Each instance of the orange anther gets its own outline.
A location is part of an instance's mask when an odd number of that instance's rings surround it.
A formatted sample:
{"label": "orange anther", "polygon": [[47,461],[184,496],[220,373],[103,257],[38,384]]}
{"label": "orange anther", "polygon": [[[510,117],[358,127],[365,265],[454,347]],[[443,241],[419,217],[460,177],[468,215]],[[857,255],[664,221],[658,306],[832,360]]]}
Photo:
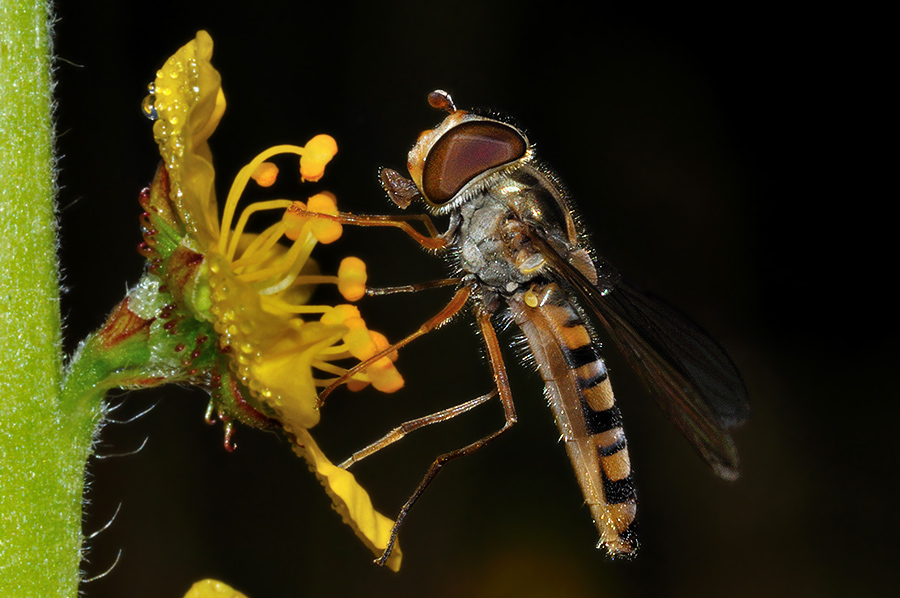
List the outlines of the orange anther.
{"label": "orange anther", "polygon": [[365,295],[365,291],[367,276],[365,263],[357,257],[346,257],[341,263],[338,272],[338,289],[345,299],[349,301],[357,301]]}
{"label": "orange anther", "polygon": [[256,183],[262,187],[270,187],[276,180],[279,170],[277,166],[270,162],[262,162],[255,170],[251,177]]}
{"label": "orange anther", "polygon": [[378,390],[382,392],[389,393],[395,392],[404,386],[404,380],[397,370],[393,365],[388,369],[376,372],[370,372],[372,379],[372,385]]}
{"label": "orange anther", "polygon": [[282,221],[286,227],[285,236],[291,240],[296,240],[299,236],[304,224],[308,221],[307,206],[302,202],[298,201],[294,201],[285,211],[282,217]]}
{"label": "orange anther", "polygon": [[350,329],[344,337],[344,341],[348,349],[353,356],[362,361],[374,355],[378,350],[377,346],[365,324],[364,319],[357,317],[349,317],[342,323]]}
{"label": "orange anther", "polygon": [[321,323],[326,325],[343,324],[347,320],[351,318],[360,319],[360,313],[357,307],[347,304],[339,304],[323,314],[320,319]]}
{"label": "orange anther", "polygon": [[321,179],[324,174],[325,167],[337,152],[337,143],[330,135],[320,134],[311,139],[306,145],[300,159],[300,172],[303,180],[315,182]]}
{"label": "orange anther", "polygon": [[351,378],[347,381],[346,386],[351,392],[355,392],[359,391],[363,389],[369,385],[368,381],[359,380]]}
{"label": "orange anther", "polygon": [[[336,241],[342,235],[342,226],[339,222],[323,219],[317,219],[313,222],[312,233],[320,243],[327,244]],[[338,215],[337,207],[334,196],[329,193],[320,193],[309,198],[307,205],[308,211],[334,216]]]}
{"label": "orange anther", "polygon": [[[379,350],[380,351],[387,348],[391,344],[384,335],[379,332],[370,330],[370,333]],[[395,350],[387,355],[391,362],[395,362],[398,357],[398,352]]]}

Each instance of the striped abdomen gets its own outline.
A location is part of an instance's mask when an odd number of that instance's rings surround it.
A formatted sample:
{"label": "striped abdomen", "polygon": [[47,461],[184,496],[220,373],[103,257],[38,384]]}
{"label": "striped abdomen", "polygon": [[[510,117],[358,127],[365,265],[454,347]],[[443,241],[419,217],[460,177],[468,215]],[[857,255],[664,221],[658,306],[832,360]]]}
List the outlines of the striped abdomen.
{"label": "striped abdomen", "polygon": [[524,333],[545,383],[547,395],[572,464],[601,537],[600,543],[612,556],[633,554],[638,546],[633,527],[636,515],[636,499],[627,444],[621,418],[599,349],[579,314],[556,283],[541,286],[534,285],[530,290],[516,294],[508,300],[513,318]]}

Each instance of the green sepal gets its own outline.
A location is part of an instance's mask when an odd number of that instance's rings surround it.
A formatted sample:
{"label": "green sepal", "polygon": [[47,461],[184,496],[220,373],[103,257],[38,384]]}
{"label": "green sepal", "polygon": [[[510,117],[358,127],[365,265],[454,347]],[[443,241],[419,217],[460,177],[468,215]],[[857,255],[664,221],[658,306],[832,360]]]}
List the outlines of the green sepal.
{"label": "green sepal", "polygon": [[144,242],[141,247],[141,252],[149,260],[151,270],[156,271],[165,259],[180,246],[187,233],[183,223],[169,197],[170,189],[168,172],[162,163],[158,167],[151,185],[142,191],[139,202],[144,210],[141,220],[142,231]]}
{"label": "green sepal", "polygon": [[192,249],[187,243],[178,246],[169,256],[164,259],[161,271],[166,288],[172,295],[177,304],[186,308],[191,311],[192,315],[207,322],[213,322],[214,318],[210,311],[212,304],[209,274],[209,265],[206,256]]}
{"label": "green sepal", "polygon": [[211,378],[211,401],[207,419],[213,413],[228,426],[233,420],[252,427],[265,429],[281,427],[269,408],[256,399],[245,385],[234,376],[229,367],[226,359],[221,359]]}

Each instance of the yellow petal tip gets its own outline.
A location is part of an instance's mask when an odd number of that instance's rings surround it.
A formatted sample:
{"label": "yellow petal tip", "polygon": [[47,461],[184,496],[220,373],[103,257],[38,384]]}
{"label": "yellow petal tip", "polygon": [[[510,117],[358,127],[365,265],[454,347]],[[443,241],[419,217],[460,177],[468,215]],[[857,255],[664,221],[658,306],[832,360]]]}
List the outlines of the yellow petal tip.
{"label": "yellow petal tip", "polygon": [[248,598],[246,595],[234,589],[222,582],[211,579],[205,579],[194,584],[184,596],[184,598]]}

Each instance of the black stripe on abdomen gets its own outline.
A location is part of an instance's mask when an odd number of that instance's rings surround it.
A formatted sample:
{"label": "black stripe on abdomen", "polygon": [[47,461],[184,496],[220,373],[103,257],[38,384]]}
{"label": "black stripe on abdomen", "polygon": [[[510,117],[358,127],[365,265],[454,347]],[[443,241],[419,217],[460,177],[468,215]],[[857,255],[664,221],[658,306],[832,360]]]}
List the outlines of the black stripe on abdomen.
{"label": "black stripe on abdomen", "polygon": [[563,353],[567,363],[571,369],[577,369],[600,360],[600,356],[591,343],[575,348],[564,347]]}
{"label": "black stripe on abdomen", "polygon": [[607,503],[612,504],[618,504],[636,500],[636,494],[631,474],[620,480],[612,480],[603,475],[603,482],[604,492]]}
{"label": "black stripe on abdomen", "polygon": [[598,411],[593,410],[582,397],[581,401],[585,419],[587,431],[591,436],[605,432],[622,425],[622,419],[621,414],[617,406],[612,407],[604,410]]}

